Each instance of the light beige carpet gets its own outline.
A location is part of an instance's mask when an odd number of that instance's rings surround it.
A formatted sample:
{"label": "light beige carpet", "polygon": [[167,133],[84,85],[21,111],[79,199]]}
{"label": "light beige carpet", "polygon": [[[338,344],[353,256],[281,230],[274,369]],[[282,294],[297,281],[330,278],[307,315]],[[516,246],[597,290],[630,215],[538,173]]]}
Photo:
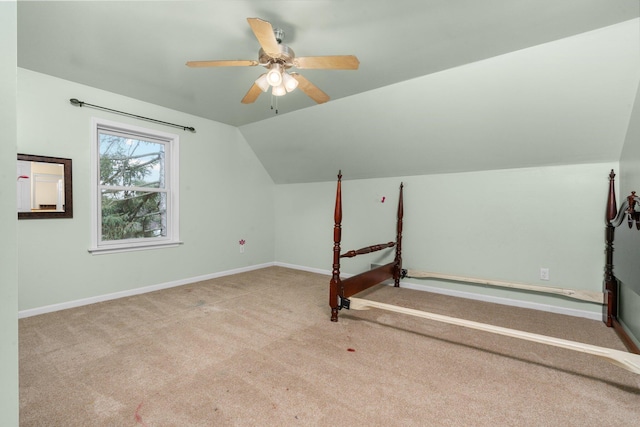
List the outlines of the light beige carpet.
{"label": "light beige carpet", "polygon": [[[274,267],[190,285],[20,320],[20,426],[331,426],[631,426],[640,423],[640,377],[593,356],[378,310],[341,312],[339,323],[329,322],[328,276]],[[388,303],[624,350],[616,334],[600,322],[378,285],[361,296]]]}

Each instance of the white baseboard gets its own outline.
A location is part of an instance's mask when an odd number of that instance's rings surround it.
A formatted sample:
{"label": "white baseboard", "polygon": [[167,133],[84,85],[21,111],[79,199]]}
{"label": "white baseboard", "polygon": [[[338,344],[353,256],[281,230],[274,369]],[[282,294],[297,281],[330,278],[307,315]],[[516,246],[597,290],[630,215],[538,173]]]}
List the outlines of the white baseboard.
{"label": "white baseboard", "polygon": [[[241,273],[273,266],[277,266],[331,276],[332,272],[328,270],[278,262],[272,262],[213,273],[134,289],[86,298],[72,301],[19,311],[18,318],[24,318],[57,311],[146,293],[174,287]],[[401,287],[411,289],[436,293],[451,296],[531,309],[597,320],[602,320],[602,314],[584,310],[573,309],[544,304],[485,295],[430,286],[401,282]],[[354,274],[341,274],[342,277],[350,277]]]}
{"label": "white baseboard", "polygon": [[[401,281],[400,286],[404,288],[429,292],[445,295],[487,302],[548,312],[596,320],[602,320],[602,313],[568,308],[545,304],[485,295],[430,286],[403,282]],[[274,265],[331,276],[331,271],[318,269],[295,265],[276,262]],[[354,274],[345,274],[341,273],[341,277],[350,277]],[[392,280],[385,284],[393,285]]]}
{"label": "white baseboard", "polygon": [[[303,266],[278,262],[275,262],[274,265],[277,266],[287,268],[304,271],[310,272],[318,274],[331,276],[331,271],[329,270],[320,269]],[[348,277],[352,275],[341,275],[341,276]]]}
{"label": "white baseboard", "polygon": [[198,282],[260,269],[276,265],[273,263],[267,263],[208,274],[149,286],[97,296],[56,304],[49,305],[32,309],[22,310],[18,312],[18,318],[24,318],[71,308],[112,300],[120,298],[142,294],[170,288]]}

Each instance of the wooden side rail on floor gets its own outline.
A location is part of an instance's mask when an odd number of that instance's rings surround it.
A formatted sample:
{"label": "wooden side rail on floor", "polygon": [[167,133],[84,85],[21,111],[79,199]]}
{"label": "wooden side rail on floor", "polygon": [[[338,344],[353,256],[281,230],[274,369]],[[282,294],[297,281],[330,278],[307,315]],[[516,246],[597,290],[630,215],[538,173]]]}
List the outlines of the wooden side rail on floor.
{"label": "wooden side rail on floor", "polygon": [[531,291],[559,295],[579,300],[600,304],[604,304],[605,294],[602,292],[564,288],[549,287],[529,284],[469,277],[431,272],[412,270],[404,270],[403,277],[423,279],[439,279],[460,282],[472,283],[492,286],[526,290]]}
{"label": "wooden side rail on floor", "polygon": [[366,310],[370,308],[376,308],[388,311],[415,316],[431,320],[478,330],[553,346],[589,354],[596,356],[636,374],[640,374],[640,355],[563,339],[506,328],[457,318],[427,312],[358,298],[351,298],[348,305],[350,309],[359,310]]}

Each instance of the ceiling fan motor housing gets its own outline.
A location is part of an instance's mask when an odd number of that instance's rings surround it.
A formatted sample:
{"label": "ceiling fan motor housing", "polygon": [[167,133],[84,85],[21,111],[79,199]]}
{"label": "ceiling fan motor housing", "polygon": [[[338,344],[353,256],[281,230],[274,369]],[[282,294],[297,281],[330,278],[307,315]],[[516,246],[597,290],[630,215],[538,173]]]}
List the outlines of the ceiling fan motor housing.
{"label": "ceiling fan motor housing", "polygon": [[271,63],[278,63],[282,64],[284,68],[289,68],[293,66],[293,59],[295,58],[295,54],[293,50],[286,45],[282,44],[279,44],[280,53],[276,56],[270,56],[261,48],[258,54],[260,66],[261,65],[268,67]]}

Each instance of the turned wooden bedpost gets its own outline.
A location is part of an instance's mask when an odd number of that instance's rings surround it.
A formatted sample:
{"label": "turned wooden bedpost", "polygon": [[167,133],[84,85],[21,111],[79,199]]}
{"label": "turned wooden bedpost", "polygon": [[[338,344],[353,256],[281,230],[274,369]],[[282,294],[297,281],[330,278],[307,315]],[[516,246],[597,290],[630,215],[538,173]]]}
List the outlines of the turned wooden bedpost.
{"label": "turned wooden bedpost", "polygon": [[613,246],[615,227],[611,222],[617,217],[617,205],[615,193],[615,174],[612,169],[609,176],[609,188],[605,219],[606,226],[605,237],[606,246],[605,247],[606,259],[604,281],[605,304],[603,307],[603,322],[609,327],[613,327],[613,322],[617,315],[618,285],[617,280],[613,273]]}
{"label": "turned wooden bedpost", "polygon": [[603,313],[603,321],[608,327],[612,327],[614,318],[617,316],[617,305],[618,285],[617,280],[613,274],[613,246],[615,227],[611,224],[607,224],[605,234],[606,232],[606,259],[604,285],[605,303]]}
{"label": "turned wooden bedpost", "polygon": [[341,171],[339,171],[337,183],[336,197],[334,215],[334,239],[333,254],[332,277],[330,283],[330,295],[331,321],[336,322],[338,321],[338,311],[339,307],[338,302],[338,288],[340,281],[340,253],[342,209],[341,192]]}
{"label": "turned wooden bedpost", "polygon": [[401,247],[403,223],[403,182],[400,186],[399,196],[397,218],[396,250],[394,272],[394,286],[399,288],[401,275],[402,265],[402,249]]}

